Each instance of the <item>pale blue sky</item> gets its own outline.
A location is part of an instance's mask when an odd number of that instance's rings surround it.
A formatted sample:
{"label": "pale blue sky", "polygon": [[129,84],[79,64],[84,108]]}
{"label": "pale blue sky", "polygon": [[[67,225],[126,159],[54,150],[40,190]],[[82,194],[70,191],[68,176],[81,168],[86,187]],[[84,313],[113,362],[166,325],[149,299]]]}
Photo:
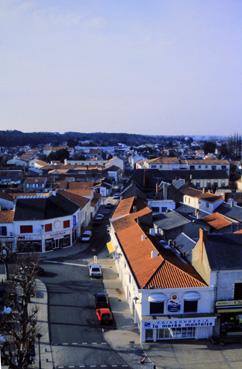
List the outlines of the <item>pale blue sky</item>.
{"label": "pale blue sky", "polygon": [[236,0],[158,0],[30,0],[0,0],[0,129],[17,129],[25,131],[82,131],[133,132],[149,134],[231,134],[242,129],[242,0]]}

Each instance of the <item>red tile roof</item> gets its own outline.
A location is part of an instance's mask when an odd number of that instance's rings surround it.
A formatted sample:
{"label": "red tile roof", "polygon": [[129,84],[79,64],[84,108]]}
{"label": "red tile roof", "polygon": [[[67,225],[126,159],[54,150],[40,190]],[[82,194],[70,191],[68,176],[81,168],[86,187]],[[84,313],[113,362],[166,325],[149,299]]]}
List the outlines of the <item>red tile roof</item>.
{"label": "red tile roof", "polygon": [[73,202],[81,209],[85,206],[87,205],[87,204],[90,200],[86,198],[76,194],[70,192],[66,190],[61,190],[57,192],[59,193],[63,196],[69,200],[71,200]]}
{"label": "red tile roof", "polygon": [[203,222],[204,221],[213,228],[217,230],[219,230],[229,226],[232,225],[232,222],[230,221],[225,217],[221,214],[217,212],[215,212],[202,218]]}
{"label": "red tile roof", "polygon": [[180,261],[176,255],[165,253],[160,254],[150,239],[144,232],[137,221],[152,211],[148,208],[144,208],[138,212],[127,215],[113,221],[112,223],[121,247],[124,253],[139,287],[140,288],[178,288],[201,287],[207,286],[206,284],[193,268],[193,267]]}
{"label": "red tile roof", "polygon": [[131,197],[124,199],[120,201],[118,205],[113,214],[112,218],[113,220],[122,217],[127,216],[131,212],[135,199],[135,197]]}

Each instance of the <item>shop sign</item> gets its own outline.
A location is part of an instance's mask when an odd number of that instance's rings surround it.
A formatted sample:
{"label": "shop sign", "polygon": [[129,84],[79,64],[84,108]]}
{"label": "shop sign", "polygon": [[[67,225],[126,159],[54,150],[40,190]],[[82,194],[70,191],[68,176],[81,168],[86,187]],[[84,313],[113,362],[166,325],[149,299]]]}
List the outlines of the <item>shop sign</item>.
{"label": "shop sign", "polygon": [[242,300],[227,300],[223,301],[217,301],[216,303],[216,307],[220,308],[223,307],[228,306],[226,307],[233,306],[231,307],[238,306],[242,305]]}
{"label": "shop sign", "polygon": [[216,317],[209,317],[207,318],[197,318],[177,319],[158,320],[146,321],[144,323],[144,327],[147,328],[154,328],[158,329],[167,328],[173,328],[194,327],[201,327],[214,326],[215,324]]}

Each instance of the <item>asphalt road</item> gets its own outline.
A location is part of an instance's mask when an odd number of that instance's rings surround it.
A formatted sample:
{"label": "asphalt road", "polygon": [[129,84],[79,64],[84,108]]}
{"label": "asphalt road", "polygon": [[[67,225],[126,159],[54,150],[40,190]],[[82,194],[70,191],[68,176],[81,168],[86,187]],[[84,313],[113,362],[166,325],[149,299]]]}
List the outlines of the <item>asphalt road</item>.
{"label": "asphalt road", "polygon": [[61,257],[61,262],[65,261],[76,265],[41,263],[47,274],[41,279],[46,283],[49,296],[49,313],[50,335],[55,368],[93,368],[97,367],[104,368],[123,368],[128,366],[118,354],[117,352],[112,350],[103,337],[103,329],[98,322],[95,314],[94,301],[94,294],[99,291],[103,291],[103,284],[101,279],[89,279],[87,265],[92,256],[103,250],[108,239],[106,227],[108,220],[102,224],[94,228],[94,234],[92,242],[86,252],[65,260]]}

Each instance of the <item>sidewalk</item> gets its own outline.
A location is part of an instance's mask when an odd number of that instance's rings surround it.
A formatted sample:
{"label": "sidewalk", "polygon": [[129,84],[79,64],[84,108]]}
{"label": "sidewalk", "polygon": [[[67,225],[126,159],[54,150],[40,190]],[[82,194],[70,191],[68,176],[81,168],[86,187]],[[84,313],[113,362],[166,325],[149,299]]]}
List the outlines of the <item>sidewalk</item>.
{"label": "sidewalk", "polygon": [[66,258],[70,257],[78,256],[79,253],[83,252],[89,248],[91,244],[87,243],[76,243],[71,246],[66,247],[47,252],[45,254],[41,255],[40,256],[40,261],[50,260],[60,258]]}
{"label": "sidewalk", "polygon": [[[36,282],[36,295],[31,300],[31,306],[37,306],[38,308],[37,331],[41,334],[40,343],[40,349],[41,365],[42,369],[53,369],[53,364],[52,353],[50,343],[49,333],[48,318],[48,295],[47,290],[45,284],[41,281],[37,279]],[[34,368],[39,368],[39,354],[38,341],[37,339],[35,350],[35,363]]]}
{"label": "sidewalk", "polygon": [[98,259],[104,270],[104,274],[103,281],[105,289],[109,297],[112,310],[116,325],[116,329],[108,330],[104,333],[105,339],[115,351],[117,351],[122,358],[126,361],[129,366],[135,369],[140,369],[141,365],[144,369],[153,369],[153,363],[147,358],[143,365],[140,362],[144,354],[144,352],[140,344],[140,336],[136,325],[134,324],[129,307],[124,295],[121,283],[118,277],[113,259],[108,256],[107,252],[103,252]]}

